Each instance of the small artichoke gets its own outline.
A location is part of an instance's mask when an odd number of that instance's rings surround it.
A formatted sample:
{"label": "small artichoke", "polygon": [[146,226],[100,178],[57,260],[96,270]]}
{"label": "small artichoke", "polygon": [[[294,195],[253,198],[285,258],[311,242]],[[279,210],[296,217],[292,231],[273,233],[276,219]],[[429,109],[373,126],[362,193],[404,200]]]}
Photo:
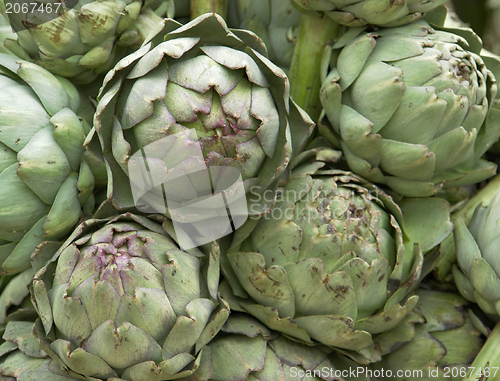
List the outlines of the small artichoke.
{"label": "small artichoke", "polygon": [[[226,255],[223,268],[231,289],[225,283],[221,289],[225,299],[230,301],[231,308],[252,314],[271,328],[309,344],[318,343],[344,350],[356,351],[370,359],[377,359],[377,349],[372,347],[373,335],[392,329],[411,314],[419,297],[406,298],[409,291],[418,283],[422,267],[422,250],[427,251],[443,240],[451,231],[448,204],[443,200],[431,200],[408,199],[400,203],[406,218],[403,226],[403,212],[386,193],[351,173],[337,170],[317,171],[323,163],[316,163],[295,168],[290,180],[278,196],[278,202],[270,213],[261,218],[247,239],[239,229],[233,247]],[[371,346],[369,353],[362,351]],[[421,238],[412,240],[408,236]]]}
{"label": "small artichoke", "polygon": [[[476,329],[473,322],[478,322],[477,318],[464,307],[469,303],[454,292],[444,292],[420,288],[414,293],[419,296],[419,301],[415,310],[415,316],[400,326],[398,330],[380,336],[378,342],[381,348],[383,357],[382,361],[371,365],[372,371],[384,369],[383,377],[378,377],[379,380],[396,380],[400,381],[421,380],[447,380],[460,381],[467,375],[474,371],[469,367],[484,343],[481,332]],[[400,346],[401,339],[409,335],[412,340]],[[479,328],[486,333],[484,325]]]}
{"label": "small artichoke", "polygon": [[[31,59],[54,74],[69,78],[75,83],[90,83],[100,74],[104,74],[111,69],[118,59],[139,47],[152,30],[161,30],[162,15],[166,12],[166,3],[154,4],[150,1],[136,0],[76,1],[56,3],[40,1],[19,1],[5,0],[6,6],[20,5],[22,10],[26,4],[28,13],[18,13],[12,12],[8,14],[12,27],[17,33],[17,39],[7,39],[4,45],[24,59]],[[158,16],[149,6],[157,5]],[[43,8],[42,13],[31,10]],[[50,5],[50,12],[44,8]]]}
{"label": "small artichoke", "polygon": [[[110,181],[109,196],[119,208],[137,206],[136,189],[156,188],[160,200],[163,204],[169,196],[182,198],[179,202],[194,202],[212,194],[211,185],[216,191],[226,189],[234,182],[233,178],[241,176],[240,187],[232,193],[242,197],[246,192],[256,214],[264,213],[270,206],[251,202],[265,189],[275,187],[292,157],[304,145],[314,123],[289,97],[289,81],[283,71],[266,58],[266,50],[261,40],[251,32],[243,30],[229,30],[221,17],[215,14],[205,14],[183,26],[172,20],[166,20],[164,41],[153,48],[148,44],[123,60],[106,76],[99,99],[94,123],[109,170]],[[171,212],[154,209],[176,220],[188,221],[196,220],[198,212],[194,206],[191,214],[177,218]],[[149,176],[139,177],[135,169],[140,167],[149,173],[156,184],[151,184]],[[204,182],[208,168],[212,179]],[[223,196],[231,198],[229,191]]]}
{"label": "small artichoke", "polygon": [[468,300],[477,303],[482,310],[496,320],[500,320],[500,265],[498,259],[498,244],[500,235],[497,227],[500,223],[500,192],[495,197],[486,208],[480,204],[476,209],[468,228],[461,217],[455,223],[455,243],[458,266],[454,265],[453,274],[456,285],[462,296]]}
{"label": "small artichoke", "polygon": [[20,60],[10,55],[0,54],[0,123],[1,127],[0,138],[0,259],[3,273],[13,274],[29,268],[31,255],[37,245],[43,241],[61,239],[72,231],[84,213],[92,213],[94,206],[93,188],[95,184],[91,156],[82,146],[90,128],[87,122],[79,116],[79,109],[83,110],[88,100],[81,98],[75,87],[66,79],[55,76],[46,70],[32,63]]}
{"label": "small artichoke", "polygon": [[353,27],[362,26],[369,24],[387,27],[392,27],[407,24],[423,17],[425,13],[430,11],[445,3],[447,0],[338,0],[292,0],[297,7],[306,12],[317,12],[325,14],[339,24]]}
{"label": "small artichoke", "polygon": [[40,371],[39,381],[57,381],[56,373],[72,379],[151,381],[178,378],[192,374],[198,367],[204,347],[217,333],[227,319],[228,311],[223,301],[217,301],[217,289],[219,278],[218,252],[214,249],[208,257],[193,249],[190,254],[180,250],[167,232],[172,229],[170,220],[156,221],[130,213],[102,220],[90,219],[81,224],[55,254],[49,250],[41,251],[33,258],[35,274],[32,287],[32,301],[39,316],[34,325],[32,321],[18,322],[9,317],[7,332],[20,324],[30,339],[21,346],[23,335],[17,334],[4,336],[10,349],[19,349],[8,356],[0,369],[3,374],[10,375],[20,374],[13,364],[19,356],[25,360],[16,366],[30,368],[30,360],[47,365]]}
{"label": "small artichoke", "polygon": [[[494,175],[497,166],[480,158],[497,139],[500,133],[498,110],[492,108],[497,90],[496,80],[479,55],[482,42],[469,30],[454,30],[461,35],[433,28],[422,20],[405,26],[368,32],[353,28],[339,39],[333,47],[331,70],[324,80],[320,94],[321,102],[329,122],[322,123],[321,131],[334,145],[341,146],[351,170],[373,182],[384,184],[403,196],[424,197],[435,195],[439,189],[474,184]],[[490,107],[493,115],[487,118]]]}

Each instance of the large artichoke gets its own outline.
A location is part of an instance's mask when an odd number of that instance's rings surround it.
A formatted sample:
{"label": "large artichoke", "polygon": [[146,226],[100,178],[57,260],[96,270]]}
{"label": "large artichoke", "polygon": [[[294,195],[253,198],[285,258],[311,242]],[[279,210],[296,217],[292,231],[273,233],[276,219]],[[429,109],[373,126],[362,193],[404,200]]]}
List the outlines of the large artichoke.
{"label": "large artichoke", "polygon": [[270,213],[262,218],[249,236],[238,246],[239,230],[234,245],[226,257],[223,268],[232,290],[225,284],[221,289],[233,309],[248,312],[272,328],[309,344],[317,342],[345,350],[357,351],[371,361],[379,358],[378,348],[365,349],[372,345],[372,336],[395,327],[412,312],[418,298],[414,296],[406,299],[408,292],[418,283],[422,267],[422,250],[427,251],[447,236],[451,230],[448,206],[444,200],[421,199],[409,199],[401,203],[406,219],[404,223],[402,211],[387,194],[349,172],[327,170],[314,174],[322,162],[295,168],[290,180],[278,197],[279,201]]}
{"label": "large artichoke", "polygon": [[292,0],[297,7],[304,11],[323,13],[341,25],[354,26],[363,26],[369,24],[390,27],[407,24],[421,18],[424,14],[445,3],[447,0],[343,0]]}
{"label": "large artichoke", "polygon": [[341,146],[351,170],[373,182],[384,184],[404,196],[423,197],[434,195],[441,187],[452,187],[477,183],[493,175],[496,169],[495,165],[480,159],[483,154],[499,137],[498,110],[493,118],[486,118],[497,92],[496,80],[479,55],[481,43],[470,30],[454,30],[461,35],[434,29],[424,21],[418,21],[409,25],[368,32],[353,28],[335,43],[331,71],[325,79],[319,96],[332,129],[324,125],[321,130],[333,143]]}
{"label": "large artichoke", "polygon": [[56,77],[46,70],[36,65],[5,54],[0,54],[0,130],[0,259],[2,270],[7,273],[15,273],[30,267],[30,257],[37,245],[45,240],[61,239],[72,231],[84,212],[91,213],[94,207],[93,191],[95,179],[87,159],[92,159],[82,146],[86,135],[90,130],[89,124],[76,113],[89,101],[80,97],[75,87],[64,78]]}
{"label": "large artichoke", "polygon": [[[275,187],[294,153],[300,150],[311,130],[313,122],[289,97],[289,82],[283,71],[266,58],[266,50],[260,39],[251,32],[240,30],[229,30],[221,17],[215,14],[206,14],[183,26],[172,20],[166,20],[165,41],[152,48],[149,44],[122,60],[106,77],[100,96],[94,123],[108,167],[111,180],[108,191],[110,199],[120,208],[134,206],[150,188],[163,205],[156,207],[158,202],[148,201],[155,211],[169,216],[179,223],[198,223],[209,229],[218,223],[210,220],[218,217],[214,202],[205,198],[215,191],[219,198],[215,203],[225,216],[227,204],[235,198],[243,199],[247,191],[251,212],[258,214],[266,211],[270,205],[262,205],[260,194],[269,187]],[[194,205],[184,214],[177,210],[165,210],[165,201]],[[225,234],[207,232],[210,241]],[[248,213],[246,203],[242,209],[241,213]],[[230,189],[221,196],[220,192]]]}
{"label": "large artichoke", "polygon": [[[59,3],[40,1],[17,1],[5,0],[5,7],[11,6],[11,11],[8,15],[13,28],[17,33],[17,39],[9,39],[5,41],[6,47],[25,59],[31,59],[55,74],[70,78],[75,83],[90,83],[100,74],[104,74],[124,55],[140,46],[150,32],[161,30],[162,15],[166,12],[168,1],[152,3],[152,1],[134,0],[74,1]],[[27,13],[13,13],[13,4],[27,5]],[[157,8],[157,15],[151,8],[154,4]],[[46,4],[50,5],[52,11],[45,10]],[[42,7],[42,12],[30,11]]]}
{"label": "large artichoke", "polygon": [[171,221],[165,220],[156,222],[141,216],[126,214],[103,220],[88,220],[80,225],[66,242],[55,254],[48,249],[39,251],[32,260],[36,271],[32,288],[32,299],[39,317],[35,324],[29,320],[21,321],[10,316],[5,338],[8,342],[0,348],[1,355],[14,350],[0,367],[2,374],[14,376],[27,372],[20,380],[52,381],[62,379],[123,380],[131,381],[172,379],[190,375],[199,367],[204,346],[218,333],[229,313],[222,300],[217,301],[217,292],[219,268],[216,245],[208,257],[197,251],[185,252],[180,250],[167,232],[171,230]]}

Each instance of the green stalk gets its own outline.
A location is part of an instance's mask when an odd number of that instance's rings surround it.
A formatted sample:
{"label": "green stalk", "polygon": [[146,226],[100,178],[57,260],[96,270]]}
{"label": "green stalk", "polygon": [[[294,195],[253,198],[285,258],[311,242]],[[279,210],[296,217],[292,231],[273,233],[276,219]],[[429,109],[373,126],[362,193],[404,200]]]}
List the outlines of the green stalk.
{"label": "green stalk", "polygon": [[467,372],[467,376],[462,379],[462,381],[496,381],[500,380],[500,323],[497,323],[484,344],[479,353],[473,362],[468,368]]}
{"label": "green stalk", "polygon": [[321,85],[320,71],[321,65],[321,61],[325,47],[329,42],[337,38],[340,30],[340,25],[335,22],[326,16],[321,17],[304,13],[301,17],[297,40],[292,59],[289,75],[291,90],[291,95],[295,102],[309,114],[314,121],[318,120],[322,107],[319,98],[319,92]]}
{"label": "green stalk", "polygon": [[191,0],[191,20],[192,20],[201,15],[207,13],[216,13],[226,19],[227,13],[228,0]]}
{"label": "green stalk", "polygon": [[[500,175],[497,175],[489,181],[489,183],[483,188],[466,203],[464,207],[451,215],[451,221],[454,222],[458,217],[462,217],[466,225],[468,225],[477,206],[482,203],[484,207],[488,205],[500,190]],[[447,277],[451,277],[451,270],[452,266],[456,261],[456,252],[454,234],[452,233],[440,244],[440,257],[436,263],[436,270],[434,270],[435,275],[438,280],[443,281],[447,279]]]}

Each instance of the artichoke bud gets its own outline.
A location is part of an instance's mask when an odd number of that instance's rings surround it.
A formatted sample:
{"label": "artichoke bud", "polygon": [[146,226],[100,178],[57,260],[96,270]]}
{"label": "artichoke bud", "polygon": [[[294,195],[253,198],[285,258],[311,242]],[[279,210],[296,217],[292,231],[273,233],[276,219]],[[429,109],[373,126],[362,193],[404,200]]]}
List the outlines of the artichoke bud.
{"label": "artichoke bud", "polygon": [[140,46],[152,30],[156,30],[158,23],[162,22],[161,14],[157,15],[147,6],[143,6],[145,1],[131,1],[111,0],[104,1],[76,2],[72,8],[61,7],[60,13],[57,17],[50,19],[49,13],[40,18],[35,12],[9,14],[10,22],[17,34],[17,45],[12,41],[7,42],[20,57],[32,59],[38,64],[57,75],[72,78],[73,83],[91,83],[100,73],[107,72],[118,60],[113,53],[116,49],[118,44],[129,47],[130,51]]}
{"label": "artichoke bud", "polygon": [[[405,197],[426,197],[434,195],[442,188],[450,188],[477,183],[493,175],[496,169],[494,164],[485,162],[481,157],[500,134],[500,126],[493,121],[498,110],[494,104],[497,88],[495,77],[478,54],[481,44],[477,36],[463,29],[458,36],[443,28],[435,29],[422,20],[408,25],[392,28],[379,29],[375,32],[363,32],[359,29],[347,34],[335,45],[331,60],[332,72],[324,74],[320,97],[326,117],[322,123],[324,136],[333,144],[341,147],[351,170],[371,181],[384,184]],[[329,124],[331,129],[325,128]]]}
{"label": "artichoke bud", "polygon": [[[95,127],[101,140],[105,159],[128,177],[130,185],[113,182],[112,196],[120,207],[136,206],[145,211],[164,214],[173,220],[181,246],[185,249],[207,243],[230,233],[242,225],[250,211],[259,214],[266,212],[271,205],[260,196],[269,187],[272,192],[283,175],[291,158],[305,142],[313,123],[289,98],[289,84],[285,73],[266,58],[266,52],[261,40],[249,31],[229,30],[219,15],[206,14],[183,26],[172,20],[166,20],[164,41],[154,47],[147,45],[131,55],[107,75],[100,95]],[[214,32],[209,34],[202,32],[207,28]]]}
{"label": "artichoke bud", "polygon": [[[62,361],[77,377],[139,379],[151,376],[151,366],[158,372],[156,380],[161,380],[178,373],[187,376],[196,370],[203,349],[217,333],[226,321],[229,311],[224,301],[213,299],[207,282],[218,284],[218,274],[208,269],[208,258],[195,250],[189,254],[181,250],[160,224],[139,216],[128,214],[104,220],[88,220],[77,228],[69,240],[59,249],[50,262],[35,274],[33,300],[40,318],[36,332],[42,349],[58,363]],[[179,360],[173,374],[169,363]],[[57,331],[57,341],[52,334]],[[70,323],[66,316],[73,316]]]}
{"label": "artichoke bud", "polygon": [[[371,365],[372,369],[380,369],[391,370],[394,374],[390,378],[414,380],[430,375],[429,370],[433,372],[429,379],[437,377],[444,379],[449,377],[445,373],[453,374],[453,380],[458,380],[462,378],[457,370],[469,367],[479,352],[483,344],[484,340],[481,333],[486,326],[476,328],[473,318],[482,325],[466,308],[467,301],[455,293],[438,291],[420,288],[415,292],[419,297],[419,302],[412,317],[395,329],[382,334],[377,338],[383,357],[381,361]],[[399,369],[407,370],[405,378],[399,375],[394,376]],[[381,377],[382,380],[390,377]]]}
{"label": "artichoke bud", "polygon": [[314,380],[335,380],[333,373],[338,370],[335,365],[340,356],[330,355],[325,351],[290,340],[284,336],[271,330],[256,319],[245,314],[237,313],[232,314],[222,329],[220,334],[207,346],[202,355],[200,366],[194,375],[199,381],[218,380],[229,380],[240,381],[258,379],[269,380],[297,378],[306,373],[315,375]]}
{"label": "artichoke bud", "polygon": [[[0,99],[0,118],[3,129],[0,141],[5,148],[4,159],[0,175],[0,183],[4,188],[0,202],[0,238],[9,241],[4,245],[3,270],[10,273],[16,273],[30,267],[30,257],[36,246],[45,240],[61,239],[73,229],[82,215],[82,205],[87,202],[93,190],[94,182],[92,172],[86,163],[82,166],[84,150],[83,145],[89,127],[75,112],[85,103],[74,86],[65,79],[56,77],[44,69],[25,61],[18,61],[12,56],[0,55],[0,63],[9,75],[0,75],[3,95]],[[47,85],[51,87],[50,94],[46,92]]]}
{"label": "artichoke bud", "polygon": [[[373,335],[393,329],[413,312],[418,296],[405,297],[419,279],[423,260],[421,250],[405,250],[402,212],[392,199],[381,190],[349,172],[333,170],[311,175],[305,173],[298,167],[296,175],[292,174],[281,194],[282,199],[269,214],[264,216],[239,248],[240,252],[228,252],[227,258],[231,268],[223,268],[234,291],[243,288],[248,297],[240,299],[232,308],[244,310],[274,329],[307,343],[318,343],[358,353],[356,356],[378,357],[372,350]],[[331,323],[335,325],[335,334],[325,335]],[[229,288],[224,288],[223,295],[232,294]],[[280,232],[280,239],[276,239],[276,232]]]}

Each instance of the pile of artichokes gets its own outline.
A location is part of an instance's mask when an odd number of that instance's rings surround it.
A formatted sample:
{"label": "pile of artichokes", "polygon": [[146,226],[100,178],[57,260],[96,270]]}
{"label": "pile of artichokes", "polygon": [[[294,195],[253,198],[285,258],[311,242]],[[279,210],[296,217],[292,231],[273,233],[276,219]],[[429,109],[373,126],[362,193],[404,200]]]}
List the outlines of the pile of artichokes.
{"label": "pile of artichokes", "polygon": [[[500,175],[496,176],[500,147],[500,57],[484,48],[480,36],[454,13],[453,3],[440,0],[189,0],[92,0],[67,2],[0,0],[0,381],[123,381],[430,380],[499,381],[500,377]],[[482,30],[490,47],[496,30],[489,18]],[[471,16],[480,6],[469,2]]]}

